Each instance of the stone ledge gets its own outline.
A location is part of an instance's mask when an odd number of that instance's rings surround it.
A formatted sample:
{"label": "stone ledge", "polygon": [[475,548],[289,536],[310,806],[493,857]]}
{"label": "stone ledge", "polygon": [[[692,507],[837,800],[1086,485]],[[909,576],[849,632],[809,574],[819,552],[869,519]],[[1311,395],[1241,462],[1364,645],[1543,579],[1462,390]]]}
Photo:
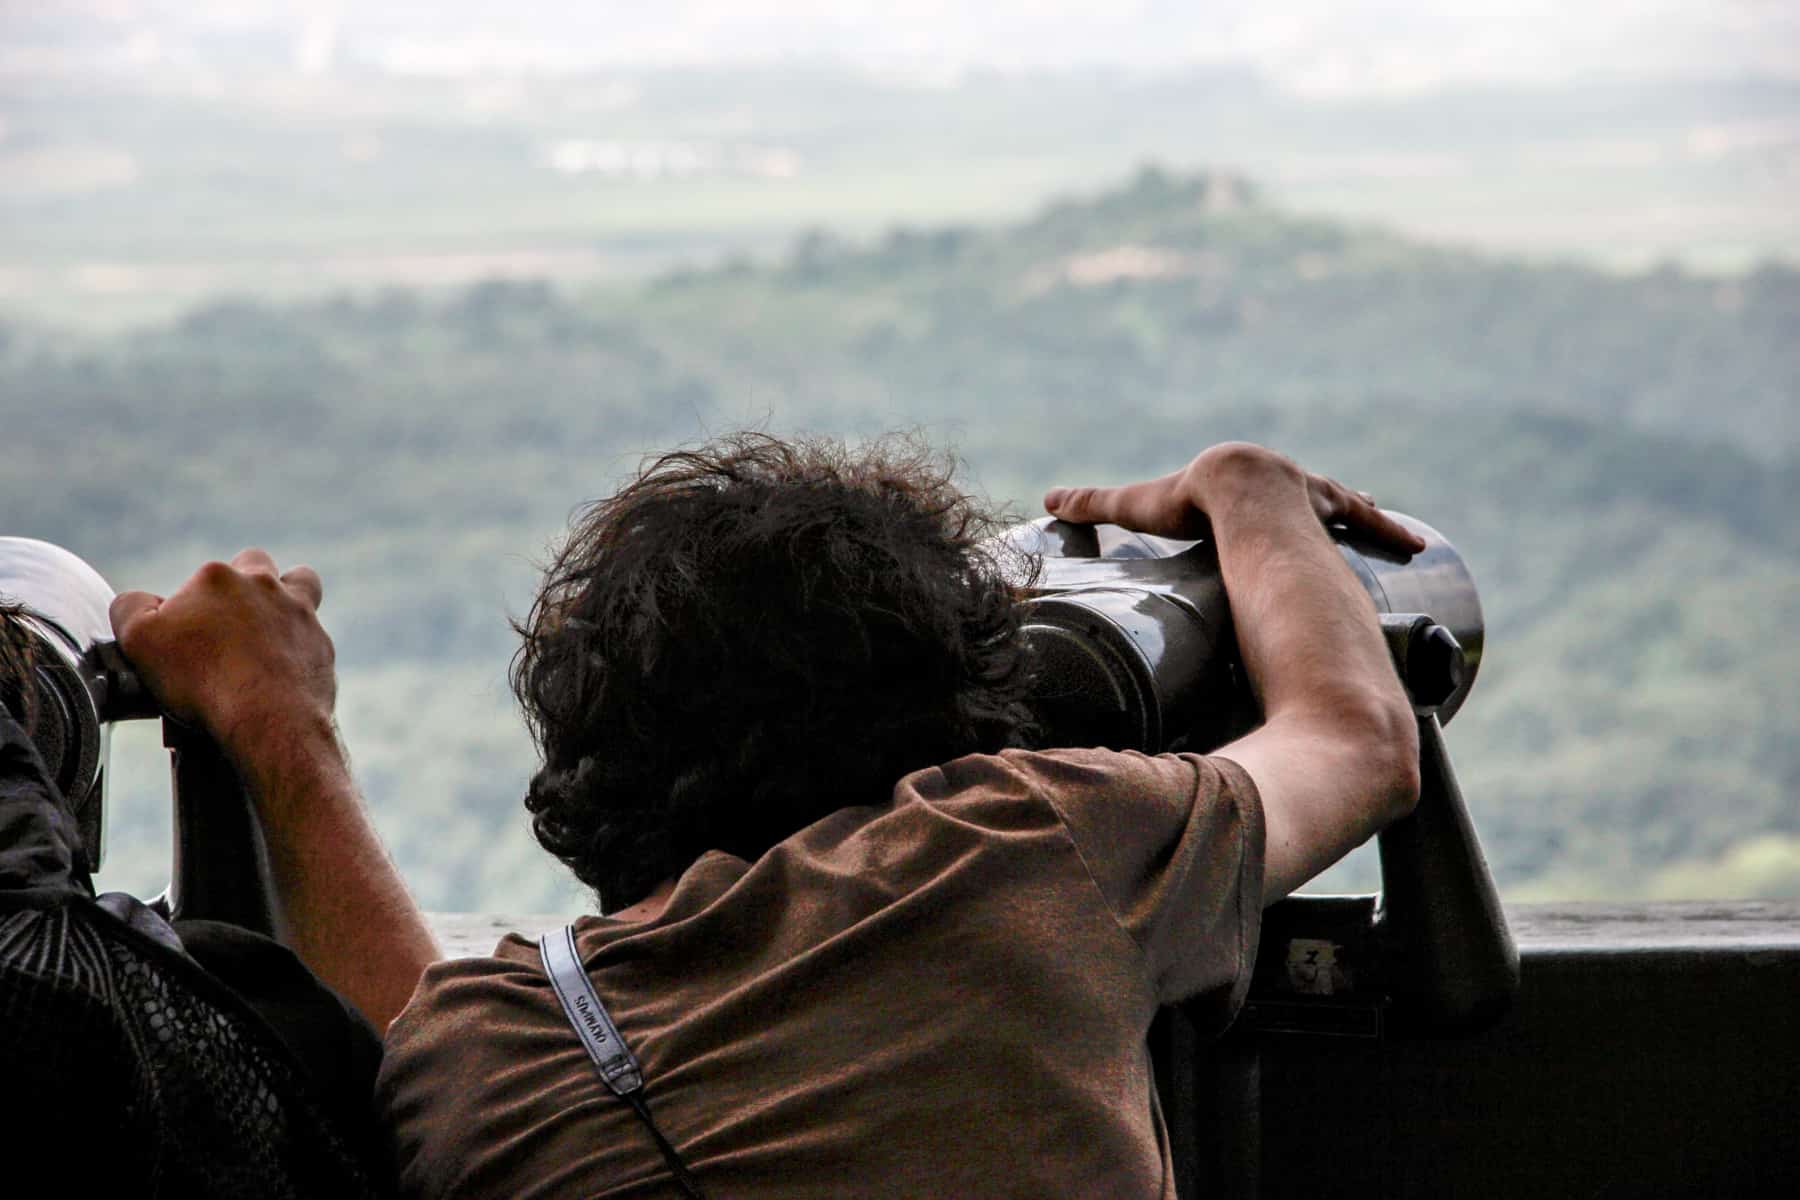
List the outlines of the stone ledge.
{"label": "stone ledge", "polygon": [[492,953],[497,943],[508,933],[517,932],[534,940],[539,934],[560,928],[581,913],[512,915],[481,913],[429,913],[425,915],[446,954],[451,957],[485,956]]}
{"label": "stone ledge", "polygon": [[1508,920],[1520,949],[1572,949],[1733,946],[1764,946],[1800,949],[1800,898],[1765,900],[1686,901],[1647,903],[1541,903],[1506,906]]}
{"label": "stone ledge", "polygon": [[[1622,948],[1770,947],[1800,949],[1800,898],[1768,900],[1663,902],[1634,904],[1608,903],[1534,903],[1508,906],[1506,911],[1515,939],[1522,951]],[[515,931],[531,937],[558,928],[578,914],[542,914],[434,913],[427,916],[446,953],[455,958],[489,954],[504,935]]]}

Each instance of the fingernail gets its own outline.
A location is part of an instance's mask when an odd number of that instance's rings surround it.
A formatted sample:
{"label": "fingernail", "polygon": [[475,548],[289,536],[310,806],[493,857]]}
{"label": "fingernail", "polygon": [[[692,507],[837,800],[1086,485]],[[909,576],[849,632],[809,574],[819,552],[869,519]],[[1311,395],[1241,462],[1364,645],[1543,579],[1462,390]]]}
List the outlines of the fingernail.
{"label": "fingernail", "polygon": [[1054,488],[1045,494],[1043,503],[1046,508],[1053,510],[1060,506],[1068,492],[1068,488]]}

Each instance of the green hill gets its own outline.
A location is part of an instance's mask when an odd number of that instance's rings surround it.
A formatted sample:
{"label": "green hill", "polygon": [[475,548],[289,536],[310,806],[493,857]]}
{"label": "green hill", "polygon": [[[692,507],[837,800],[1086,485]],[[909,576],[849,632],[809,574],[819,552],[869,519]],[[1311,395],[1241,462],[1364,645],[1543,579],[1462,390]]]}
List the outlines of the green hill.
{"label": "green hill", "polygon": [[[96,339],[19,326],[0,331],[0,398],[11,455],[0,485],[8,531],[62,541],[123,586],[172,587],[193,564],[254,542],[321,567],[343,672],[343,723],[379,821],[428,906],[519,910],[565,902],[570,892],[529,844],[517,802],[531,758],[500,687],[509,644],[504,615],[526,604],[532,564],[578,502],[602,493],[648,449],[745,424],[850,433],[915,426],[958,447],[984,489],[1030,516],[1044,487],[1164,472],[1210,441],[1242,436],[1273,444],[1439,526],[1464,552],[1482,585],[1490,633],[1482,680],[1449,737],[1498,876],[1514,894],[1791,893],[1800,883],[1800,654],[1783,635],[1799,625],[1800,273],[1774,266],[1728,282],[1668,271],[1628,278],[1569,267],[1531,267],[1272,210],[1243,180],[1145,172],[1119,191],[1057,205],[1013,228],[898,231],[867,245],[809,234],[776,265],[727,264],[625,290],[570,296],[543,285],[489,282],[439,302],[405,292],[284,307],[223,301],[153,330]],[[122,814],[112,850],[126,875],[164,869],[147,829],[163,820],[146,799]]]}

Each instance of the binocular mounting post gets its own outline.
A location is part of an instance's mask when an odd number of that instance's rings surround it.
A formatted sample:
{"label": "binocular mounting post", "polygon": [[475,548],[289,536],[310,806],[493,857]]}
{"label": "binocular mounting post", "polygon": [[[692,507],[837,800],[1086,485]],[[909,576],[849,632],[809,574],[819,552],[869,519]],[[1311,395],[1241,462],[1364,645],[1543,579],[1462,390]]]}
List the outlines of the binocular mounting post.
{"label": "binocular mounting post", "polygon": [[225,922],[268,936],[276,935],[277,913],[266,842],[250,799],[234,768],[206,734],[165,717],[162,722],[164,744],[171,752],[174,834],[173,872],[167,900],[171,919],[203,919]]}

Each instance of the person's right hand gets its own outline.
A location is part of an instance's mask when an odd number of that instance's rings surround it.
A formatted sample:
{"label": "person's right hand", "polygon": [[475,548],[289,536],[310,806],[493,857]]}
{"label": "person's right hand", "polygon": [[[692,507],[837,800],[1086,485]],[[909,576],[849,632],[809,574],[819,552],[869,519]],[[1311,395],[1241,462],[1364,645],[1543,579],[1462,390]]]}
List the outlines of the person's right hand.
{"label": "person's right hand", "polygon": [[1060,519],[1085,524],[1110,523],[1139,532],[1178,538],[1196,538],[1210,534],[1209,514],[1219,505],[1246,498],[1253,491],[1255,502],[1304,501],[1323,525],[1340,524],[1385,549],[1408,555],[1424,549],[1426,542],[1379,509],[1367,493],[1357,492],[1325,476],[1309,473],[1280,453],[1250,443],[1228,442],[1209,447],[1182,469],[1151,480],[1109,488],[1054,488],[1044,497],[1045,510]]}
{"label": "person's right hand", "polygon": [[250,548],[226,563],[207,562],[167,598],[144,592],[121,593],[111,605],[111,620],[122,651],[169,715],[204,726],[236,765],[260,817],[276,894],[280,938],[327,984],[360,1010],[382,1032],[408,1001],[426,965],[439,957],[434,938],[363,810],[331,719],[336,693],[333,644],[316,617],[323,590],[317,573],[303,566],[281,573],[267,552]]}
{"label": "person's right hand", "polygon": [[231,754],[274,723],[329,729],[336,691],[333,644],[316,617],[323,589],[316,571],[302,565],[280,574],[270,555],[259,549],[245,549],[229,563],[205,563],[168,598],[141,591],[121,593],[113,600],[109,616],[121,650],[167,713],[181,720],[202,726]]}

